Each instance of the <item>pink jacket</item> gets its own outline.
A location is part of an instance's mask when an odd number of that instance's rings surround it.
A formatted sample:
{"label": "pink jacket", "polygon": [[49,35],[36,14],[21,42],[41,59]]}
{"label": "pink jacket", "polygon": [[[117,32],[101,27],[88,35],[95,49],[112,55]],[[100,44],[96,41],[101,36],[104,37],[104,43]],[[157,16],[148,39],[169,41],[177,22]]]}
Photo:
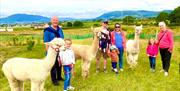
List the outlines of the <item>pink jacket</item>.
{"label": "pink jacket", "polygon": [[[111,41],[112,45],[113,45],[117,44],[115,42],[115,31],[111,32]],[[123,40],[123,48],[126,49],[126,37],[123,31],[121,31],[122,36]]]}
{"label": "pink jacket", "polygon": [[158,52],[158,45],[156,44],[152,44],[154,45],[148,45],[146,51],[146,53],[150,55],[151,56],[157,56]]}
{"label": "pink jacket", "polygon": [[[159,48],[165,49],[164,48],[169,48],[169,51],[172,51],[173,48],[173,45],[174,45],[174,41],[173,41],[173,34],[172,33],[171,30],[166,30],[166,32],[164,36],[163,35],[165,31],[160,31],[158,35],[158,44],[159,44]],[[161,37],[163,38],[160,40]],[[163,37],[162,36],[163,36]],[[160,41],[159,40],[160,40]]]}

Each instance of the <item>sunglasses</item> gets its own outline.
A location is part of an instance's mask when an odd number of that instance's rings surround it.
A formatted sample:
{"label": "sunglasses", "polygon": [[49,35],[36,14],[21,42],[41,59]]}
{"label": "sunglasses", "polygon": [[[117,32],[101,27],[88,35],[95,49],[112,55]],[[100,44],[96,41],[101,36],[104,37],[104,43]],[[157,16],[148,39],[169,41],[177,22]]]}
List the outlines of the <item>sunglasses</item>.
{"label": "sunglasses", "polygon": [[115,28],[120,28],[120,25],[115,25]]}

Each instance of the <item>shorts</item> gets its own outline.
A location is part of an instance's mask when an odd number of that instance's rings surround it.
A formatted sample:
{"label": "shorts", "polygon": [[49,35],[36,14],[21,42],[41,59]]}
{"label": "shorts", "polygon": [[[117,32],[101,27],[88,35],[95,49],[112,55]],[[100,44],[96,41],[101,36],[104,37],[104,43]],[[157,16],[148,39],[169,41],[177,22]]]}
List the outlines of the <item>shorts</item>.
{"label": "shorts", "polygon": [[101,51],[99,48],[96,55],[96,59],[100,59],[102,55],[104,59],[107,59],[108,55],[107,56],[107,51],[103,52],[102,48]]}

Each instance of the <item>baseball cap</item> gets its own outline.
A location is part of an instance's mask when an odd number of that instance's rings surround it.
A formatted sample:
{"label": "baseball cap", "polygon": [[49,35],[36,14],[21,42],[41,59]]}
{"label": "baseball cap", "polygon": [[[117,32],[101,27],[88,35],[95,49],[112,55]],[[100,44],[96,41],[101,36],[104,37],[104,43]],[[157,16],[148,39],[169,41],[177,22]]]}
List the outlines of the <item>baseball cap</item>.
{"label": "baseball cap", "polygon": [[113,50],[118,48],[114,45],[113,44],[110,48],[110,50]]}
{"label": "baseball cap", "polygon": [[108,20],[107,19],[103,19],[102,22],[106,24],[108,24]]}

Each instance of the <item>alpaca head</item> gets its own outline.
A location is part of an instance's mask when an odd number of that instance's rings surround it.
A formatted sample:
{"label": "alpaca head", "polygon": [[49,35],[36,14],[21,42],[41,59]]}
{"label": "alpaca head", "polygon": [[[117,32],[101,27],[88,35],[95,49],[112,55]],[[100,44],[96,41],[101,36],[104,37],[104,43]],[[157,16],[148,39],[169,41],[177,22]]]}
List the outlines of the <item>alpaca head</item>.
{"label": "alpaca head", "polygon": [[54,38],[53,40],[47,43],[45,44],[47,44],[57,51],[62,50],[64,49],[64,45],[65,43],[63,39],[61,38]]}
{"label": "alpaca head", "polygon": [[134,26],[135,28],[135,34],[139,35],[141,33],[142,29],[142,25],[138,26]]}
{"label": "alpaca head", "polygon": [[95,28],[91,27],[92,32],[93,30],[94,37],[98,38],[100,31],[100,29]]}

